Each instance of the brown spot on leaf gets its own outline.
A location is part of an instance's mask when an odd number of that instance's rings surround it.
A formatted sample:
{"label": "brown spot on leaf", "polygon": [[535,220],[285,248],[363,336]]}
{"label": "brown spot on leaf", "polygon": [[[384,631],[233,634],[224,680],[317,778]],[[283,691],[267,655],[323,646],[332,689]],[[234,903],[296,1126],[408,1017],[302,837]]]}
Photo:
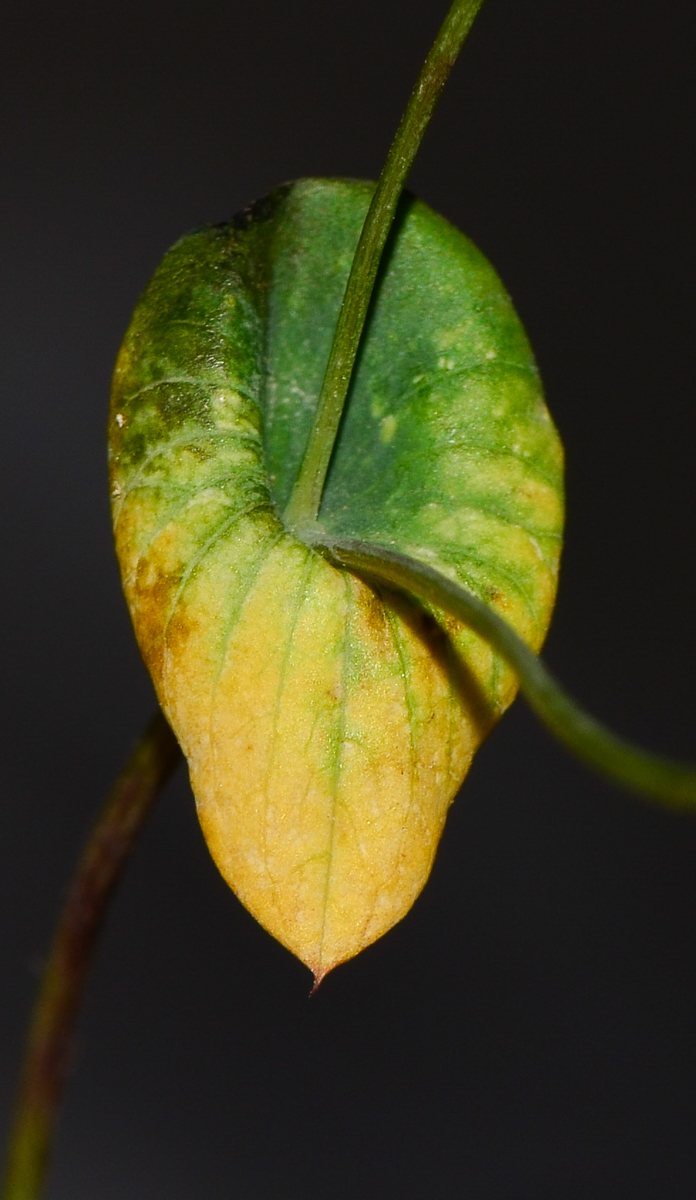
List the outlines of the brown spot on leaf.
{"label": "brown spot on leaf", "polygon": [[183,575],[183,569],[173,572],[157,571],[150,560],[142,559],[139,564],[129,601],[136,612],[138,637],[142,654],[157,686],[161,681],[164,658],[164,629],[167,615],[170,611]]}

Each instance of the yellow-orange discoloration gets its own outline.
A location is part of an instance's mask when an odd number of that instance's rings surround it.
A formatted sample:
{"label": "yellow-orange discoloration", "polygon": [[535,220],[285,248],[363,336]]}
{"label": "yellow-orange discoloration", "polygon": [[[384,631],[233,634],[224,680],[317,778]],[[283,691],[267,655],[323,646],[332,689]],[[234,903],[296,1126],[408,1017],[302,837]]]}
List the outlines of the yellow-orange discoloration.
{"label": "yellow-orange discoloration", "polygon": [[[481,717],[481,699],[456,668],[438,629],[402,599],[379,595],[366,584],[337,569],[290,536],[266,513],[232,522],[225,536],[195,534],[185,521],[163,526],[153,540],[147,557],[133,563],[128,546],[118,539],[136,627],[164,708],[185,747],[203,830],[219,869],[251,912],[320,977],[383,933],[407,912],[427,878],[450,802],[488,725]],[[479,654],[488,661],[489,649],[476,638]],[[119,528],[128,530],[127,507]]]}
{"label": "yellow-orange discoloration", "polygon": [[[480,682],[493,676],[496,660],[489,646],[452,619],[439,614],[461,656],[457,660],[437,627],[401,598],[378,594],[365,583],[334,567],[285,532],[268,510],[239,516],[213,489],[169,522],[150,513],[147,490],[134,489],[122,503],[116,533],[127,593],[141,645],[165,711],[186,751],[203,832],[221,873],[260,922],[310,967],[317,978],[379,937],[408,911],[428,876],[449,805],[494,717]],[[522,594],[491,589],[491,603],[535,644],[543,636]],[[548,571],[524,537],[513,531],[514,552],[534,570],[537,588]],[[514,675],[503,668],[496,686],[502,708],[515,693]],[[464,518],[454,513],[449,519],[455,536]],[[483,517],[464,515],[480,528]]]}

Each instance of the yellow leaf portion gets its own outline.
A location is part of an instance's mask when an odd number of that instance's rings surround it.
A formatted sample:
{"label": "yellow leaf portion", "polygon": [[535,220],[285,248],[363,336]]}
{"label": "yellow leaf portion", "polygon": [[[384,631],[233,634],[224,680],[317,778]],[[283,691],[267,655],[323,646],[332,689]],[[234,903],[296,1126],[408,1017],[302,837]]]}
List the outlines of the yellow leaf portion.
{"label": "yellow leaf portion", "polygon": [[[163,707],[184,745],[203,831],[218,868],[249,910],[319,977],[382,935],[408,911],[428,876],[450,802],[490,721],[472,686],[460,678],[446,642],[434,623],[394,597],[382,598],[363,582],[336,568],[267,520],[252,517],[236,524],[233,547],[219,539],[184,586],[175,586],[176,606],[162,602],[167,580],[176,579],[191,549],[185,532],[170,524],[158,534],[147,556],[132,563],[128,593],[137,629],[147,632],[143,648],[157,682]],[[220,629],[226,632],[224,651],[220,646]],[[129,554],[119,538],[124,564]]]}

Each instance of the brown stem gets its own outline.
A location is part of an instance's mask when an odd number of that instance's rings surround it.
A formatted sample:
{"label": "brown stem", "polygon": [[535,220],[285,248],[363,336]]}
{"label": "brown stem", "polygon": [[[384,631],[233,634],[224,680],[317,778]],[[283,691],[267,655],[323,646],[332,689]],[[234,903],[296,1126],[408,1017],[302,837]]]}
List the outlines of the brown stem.
{"label": "brown stem", "polygon": [[75,874],[65,907],[58,923],[43,976],[29,1032],[13,1130],[11,1135],[3,1200],[38,1200],[46,1171],[53,1130],[64,1081],[73,1028],[79,1011],[84,985],[99,932],[111,896],[150,807],[182,756],[179,746],[163,715],[157,712],[117,780],[87,842]]}

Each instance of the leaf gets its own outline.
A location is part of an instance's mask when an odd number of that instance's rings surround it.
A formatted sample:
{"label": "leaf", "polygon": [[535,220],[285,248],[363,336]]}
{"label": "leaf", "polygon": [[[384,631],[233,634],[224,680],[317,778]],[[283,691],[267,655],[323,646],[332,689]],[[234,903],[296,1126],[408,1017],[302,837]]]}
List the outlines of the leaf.
{"label": "leaf", "polygon": [[[137,636],[161,703],[187,757],[203,832],[223,876],[258,920],[320,977],[381,935],[406,913],[427,879],[448,809],[479,744],[515,695],[515,676],[482,640],[452,619],[376,589],[318,555],[284,528],[282,516],[301,462],[353,253],[373,185],[341,180],[303,180],[280,189],[228,224],[197,230],[170,249],[138,305],[117,362],[110,420],[111,479],[117,552]],[[544,405],[537,371],[522,327],[493,268],[466,238],[421,202],[405,200],[383,266],[318,519],[330,533],[387,544],[456,578],[503,615],[535,651],[543,641],[555,595],[562,520],[561,445]]]}

